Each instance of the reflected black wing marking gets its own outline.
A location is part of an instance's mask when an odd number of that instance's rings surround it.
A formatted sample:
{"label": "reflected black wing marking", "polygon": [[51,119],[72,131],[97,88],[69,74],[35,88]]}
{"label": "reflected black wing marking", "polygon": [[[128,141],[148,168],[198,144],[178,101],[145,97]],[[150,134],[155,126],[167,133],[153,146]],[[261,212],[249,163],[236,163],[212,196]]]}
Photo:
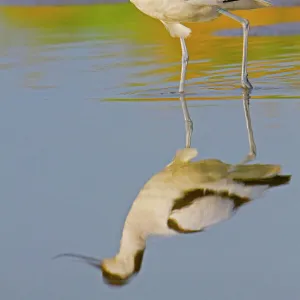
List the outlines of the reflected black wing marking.
{"label": "reflected black wing marking", "polygon": [[[201,189],[198,189],[187,191],[179,198],[175,199],[167,224],[169,228],[179,233],[191,233],[203,231],[207,227],[230,218],[239,208],[245,204],[250,202],[253,199],[249,193],[249,197],[245,197],[236,193],[232,193],[226,190]],[[234,179],[235,184],[241,184],[245,186],[253,187],[254,191],[256,187],[265,186],[266,189],[287,184],[291,181],[291,175],[277,175],[272,177],[259,179],[255,178],[251,179]],[[257,198],[253,195],[254,198]]]}
{"label": "reflected black wing marking", "polygon": [[253,186],[266,185],[270,187],[274,187],[287,184],[289,183],[291,179],[291,175],[277,175],[272,177],[259,179],[234,179],[235,182],[242,183],[246,186]]}
{"label": "reflected black wing marking", "polygon": [[[231,199],[234,203],[234,207],[236,208],[240,206],[245,203],[250,201],[250,199],[236,194],[231,194],[227,191],[226,190],[222,191],[220,191],[209,189],[194,189],[196,190],[186,191],[185,193],[182,197],[175,200],[171,211],[178,210],[189,206],[192,205],[195,200],[206,197],[207,196],[218,196],[222,198]],[[254,185],[253,181],[247,183],[250,185]],[[241,182],[244,183],[244,181]],[[261,185],[263,185],[262,182]]]}
{"label": "reflected black wing marking", "polygon": [[252,199],[235,194],[231,194],[227,191],[223,191],[204,189],[196,189],[191,191],[187,191],[183,196],[175,200],[172,210],[167,222],[169,228],[179,233],[194,233],[203,231],[206,228],[229,218],[239,207],[248,202]]}

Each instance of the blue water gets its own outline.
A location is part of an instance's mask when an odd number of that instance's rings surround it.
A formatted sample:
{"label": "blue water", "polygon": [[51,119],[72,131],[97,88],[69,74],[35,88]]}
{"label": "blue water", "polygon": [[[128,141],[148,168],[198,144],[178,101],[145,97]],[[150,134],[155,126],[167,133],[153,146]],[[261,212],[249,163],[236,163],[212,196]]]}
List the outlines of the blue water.
{"label": "blue water", "polygon": [[[130,74],[135,74],[144,69],[129,62],[134,59],[120,46],[125,44],[119,40],[94,41],[87,32],[79,42],[55,44],[35,44],[35,31],[31,29],[15,29],[5,27],[3,33],[6,43],[1,43],[0,66],[1,99],[0,104],[0,183],[0,297],[5,300],[102,299],[173,299],[192,298],[229,300],[234,299],[252,300],[257,299],[298,299],[300,292],[299,282],[300,270],[299,256],[300,246],[298,235],[300,203],[299,199],[299,127],[300,105],[296,73],[291,73],[284,78],[271,75],[268,82],[277,82],[265,86],[265,95],[271,95],[275,91],[290,98],[262,100],[260,89],[254,90],[251,111],[258,152],[257,162],[281,164],[284,173],[293,175],[290,185],[272,189],[262,198],[244,207],[229,221],[218,225],[201,234],[181,236],[168,239],[156,238],[149,240],[141,273],[129,285],[117,290],[107,286],[102,282],[101,273],[87,266],[66,260],[52,260],[53,255],[63,252],[76,252],[101,258],[113,256],[118,249],[121,230],[129,207],[146,180],[170,162],[177,149],[184,147],[184,124],[179,101],[167,102],[139,101],[139,95],[144,98],[142,87],[134,90],[134,102],[112,102],[103,100],[115,98],[131,98],[132,88],[123,83],[130,81]],[[239,162],[249,150],[241,101],[211,101],[189,101],[190,112],[194,123],[193,146],[198,149],[200,158],[218,158],[231,163]],[[163,91],[175,91],[176,83],[159,82],[156,87],[151,80],[145,93],[150,99],[160,98]],[[212,97],[221,94],[220,90],[207,89],[204,94]],[[237,87],[224,93],[238,97],[241,92]],[[190,89],[201,96],[201,86],[192,85]],[[150,58],[149,69],[161,67]],[[131,49],[129,39],[125,47]],[[176,94],[167,95],[176,100]],[[131,45],[137,49],[143,45]]]}

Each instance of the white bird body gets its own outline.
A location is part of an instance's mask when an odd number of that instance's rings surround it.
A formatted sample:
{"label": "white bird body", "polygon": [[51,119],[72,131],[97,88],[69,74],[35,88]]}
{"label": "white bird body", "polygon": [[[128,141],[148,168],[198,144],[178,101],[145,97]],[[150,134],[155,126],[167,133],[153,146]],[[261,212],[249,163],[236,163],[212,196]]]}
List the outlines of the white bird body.
{"label": "white bird body", "polygon": [[212,6],[208,6],[198,5],[192,4],[183,0],[175,0],[171,1],[167,0],[130,0],[136,7],[144,13],[152,17],[160,20],[166,22],[198,22],[202,21],[209,20],[218,16],[216,7]]}
{"label": "white bird body", "polygon": [[[119,252],[115,257],[102,260],[101,267],[103,273],[110,284],[124,284],[132,275],[140,270],[142,257],[146,246],[146,241],[149,236],[154,235],[172,236],[177,234],[199,232],[212,225],[230,218],[237,208],[259,196],[271,186],[270,182],[262,182],[266,179],[272,181],[280,171],[280,165],[238,165],[233,173],[229,172],[231,165],[215,159],[209,159],[196,162],[189,161],[197,155],[197,150],[192,148],[186,148],[178,151],[173,161],[148,181],[140,191],[132,205],[124,224]],[[281,176],[285,182],[288,176]],[[259,181],[255,186],[253,179]],[[251,182],[252,179],[252,184],[247,185],[246,181]],[[140,260],[135,259],[141,254]],[[138,260],[138,267],[136,266]]]}
{"label": "white bird body", "polygon": [[[169,218],[173,218],[180,219],[179,226],[188,231],[200,231],[218,221],[218,216],[213,216],[212,219],[206,217],[212,213],[207,213],[207,209],[215,209],[216,212],[220,212],[218,206],[228,209],[234,205],[224,205],[219,202],[226,202],[226,192],[230,203],[234,202],[229,197],[234,195],[242,199],[246,202],[258,197],[262,192],[268,188],[268,184],[260,187],[247,186],[234,180],[234,176],[243,176],[238,173],[241,168],[245,170],[245,174],[249,179],[251,175],[257,178],[266,178],[276,175],[280,170],[280,166],[272,165],[255,165],[240,166],[233,175],[229,173],[231,165],[223,163],[222,161],[215,159],[209,159],[196,162],[189,161],[197,155],[197,150],[193,148],[186,148],[178,151],[173,161],[161,171],[153,176],[144,186],[139,193],[132,205],[124,224],[123,234],[126,236],[126,231],[130,230],[135,231],[134,235],[144,240],[150,235],[172,235],[180,233],[169,227],[167,223]],[[198,197],[195,196],[190,203],[186,198],[188,193],[195,190],[203,191],[204,194]],[[179,209],[174,209],[174,203],[182,200],[188,202]],[[191,221],[190,215],[199,216],[205,211],[205,219],[196,217],[196,220]],[[185,222],[190,223],[197,224],[195,228],[189,228]],[[255,174],[251,168],[256,167],[259,174]],[[207,191],[214,191],[213,195]],[[228,216],[228,210],[225,214]],[[220,218],[223,219],[224,215]]]}
{"label": "white bird body", "polygon": [[[167,222],[170,217],[179,217],[181,220],[181,228],[187,227],[184,223],[189,220],[189,216],[198,206],[205,211],[206,207],[204,203],[211,207],[211,203],[217,204],[220,197],[213,196],[201,197],[201,201],[193,201],[193,206],[188,206],[184,209],[172,211],[176,199],[184,198],[187,191],[202,190],[227,191],[230,193],[235,193],[244,198],[250,198],[253,188],[247,188],[241,184],[235,183],[228,177],[228,171],[230,166],[218,160],[212,159],[200,161],[196,164],[188,161],[197,154],[196,149],[189,149],[179,150],[174,160],[165,168],[150,179],[141,190],[134,201],[126,219],[123,232],[131,230],[135,230],[135,236],[138,236],[144,240],[150,235],[172,235],[180,233],[168,227]],[[212,224],[206,224],[201,218],[196,220],[200,224],[196,230],[199,231]],[[187,217],[185,220],[183,216]]]}
{"label": "white bird body", "polygon": [[[138,9],[147,15],[162,21],[173,37],[181,37],[186,38],[189,34],[192,31],[179,23],[203,22],[212,20],[220,16],[219,7],[227,10],[254,9],[263,7],[267,5],[262,3],[257,0],[240,0],[231,2],[223,3],[223,1],[206,0],[130,0]],[[183,30],[183,27],[187,29],[189,30]]]}
{"label": "white bird body", "polygon": [[170,164],[149,179],[139,193],[134,201],[125,221],[122,233],[119,252],[115,257],[100,260],[76,254],[64,254],[62,255],[77,257],[96,267],[101,268],[104,280],[111,285],[122,285],[128,282],[129,278],[140,270],[148,236],[155,235],[171,236],[177,234],[199,232],[212,225],[230,218],[237,208],[259,196],[267,189],[272,186],[279,185],[289,182],[290,176],[278,175],[281,169],[279,165],[262,165],[258,164],[248,165],[237,165],[234,171],[230,171],[231,165],[216,159],[210,159],[193,162],[189,161],[197,155],[197,150],[193,148],[186,148],[178,151]]}

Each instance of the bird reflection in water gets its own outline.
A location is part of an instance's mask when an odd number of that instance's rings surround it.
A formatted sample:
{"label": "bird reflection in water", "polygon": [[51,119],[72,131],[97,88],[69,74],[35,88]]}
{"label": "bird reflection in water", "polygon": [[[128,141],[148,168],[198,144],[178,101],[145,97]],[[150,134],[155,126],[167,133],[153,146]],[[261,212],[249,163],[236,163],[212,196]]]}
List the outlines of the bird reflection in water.
{"label": "bird reflection in water", "polygon": [[[109,285],[122,286],[128,283],[130,279],[140,271],[146,246],[147,237],[155,235],[168,236],[182,234],[188,234],[201,232],[208,227],[228,219],[242,206],[261,196],[269,188],[289,183],[292,176],[280,174],[281,169],[280,165],[266,164],[247,164],[242,163],[234,165],[229,164],[217,159],[209,159],[192,161],[198,154],[196,149],[190,147],[192,125],[185,113],[186,127],[186,147],[177,151],[171,162],[147,181],[138,194],[131,207],[124,224],[119,251],[114,257],[101,260],[78,254],[66,253],[58,255],[57,257],[67,256],[77,258],[102,271],[104,281]],[[255,145],[251,125],[248,118],[247,125],[251,151],[244,161],[248,161],[255,156]]]}
{"label": "bird reflection in water", "polygon": [[[256,157],[257,151],[255,142],[254,137],[252,125],[250,113],[250,91],[247,89],[242,89],[242,94],[243,106],[245,117],[248,137],[249,143],[249,152],[247,156],[239,163],[241,164],[245,164],[255,159]],[[189,113],[188,108],[184,94],[182,93],[179,97],[183,113],[185,123],[186,139],[185,147],[190,149],[191,145],[191,140],[193,129],[193,123]]]}

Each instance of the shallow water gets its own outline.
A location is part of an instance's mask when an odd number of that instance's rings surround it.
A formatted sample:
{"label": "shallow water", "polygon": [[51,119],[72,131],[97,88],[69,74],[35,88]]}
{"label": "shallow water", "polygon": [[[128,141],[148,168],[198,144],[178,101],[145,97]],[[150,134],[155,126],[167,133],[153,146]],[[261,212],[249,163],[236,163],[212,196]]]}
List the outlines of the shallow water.
{"label": "shallow water", "polygon": [[[121,230],[128,210],[137,193],[147,179],[168,164],[178,148],[184,147],[184,123],[177,93],[180,67],[180,48],[178,40],[171,38],[160,23],[141,14],[129,4],[59,7],[0,7],[0,84],[2,95],[0,103],[1,169],[0,247],[1,251],[0,294],[2,299],[118,299],[140,299],[197,297],[215,299],[297,299],[299,295],[299,208],[299,139],[298,135],[300,108],[300,7],[273,8],[239,13],[250,20],[252,28],[249,46],[249,76],[255,88],[252,94],[251,112],[258,152],[257,162],[281,164],[285,173],[293,175],[291,184],[270,190],[264,197],[244,207],[229,221],[210,228],[206,233],[149,241],[141,273],[126,287],[116,290],[103,284],[100,273],[84,265],[62,260],[52,261],[51,257],[66,250],[102,258],[114,255],[118,248]],[[248,150],[239,79],[241,55],[241,33],[237,24],[223,17],[213,22],[190,25],[194,33],[187,43],[191,60],[188,70],[187,99],[194,125],[192,145],[198,149],[200,158],[217,158],[233,164],[241,160]]]}

